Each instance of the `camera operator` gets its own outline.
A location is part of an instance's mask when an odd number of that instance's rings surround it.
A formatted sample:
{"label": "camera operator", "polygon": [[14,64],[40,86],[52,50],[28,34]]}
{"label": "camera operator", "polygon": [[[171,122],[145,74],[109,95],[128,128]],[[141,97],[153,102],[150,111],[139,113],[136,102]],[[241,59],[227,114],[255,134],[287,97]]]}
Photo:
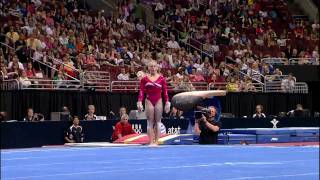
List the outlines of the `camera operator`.
{"label": "camera operator", "polygon": [[209,111],[201,114],[203,115],[199,116],[196,115],[195,124],[194,128],[195,134],[200,135],[199,143],[202,144],[217,144],[218,135],[219,129],[220,131],[221,124],[220,122],[216,122],[215,120],[217,112],[216,108],[214,106],[210,106],[207,111]]}

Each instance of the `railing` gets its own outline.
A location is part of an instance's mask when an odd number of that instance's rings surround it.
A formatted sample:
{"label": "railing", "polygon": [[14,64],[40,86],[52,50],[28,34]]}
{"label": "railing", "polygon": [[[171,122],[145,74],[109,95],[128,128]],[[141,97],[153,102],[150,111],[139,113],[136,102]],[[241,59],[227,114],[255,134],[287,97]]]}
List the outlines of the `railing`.
{"label": "railing", "polygon": [[319,65],[319,58],[290,58],[289,60],[286,58],[277,58],[274,57],[270,58],[262,58],[261,61],[268,64],[277,65],[296,65],[300,64],[313,65]]}
{"label": "railing", "polygon": [[264,92],[269,92],[267,93],[274,92],[278,92],[295,93],[308,93],[308,85],[304,82],[295,82],[293,88],[289,90],[284,90],[282,86],[282,80],[289,76],[286,75],[270,75],[266,76],[267,80],[265,82],[265,87]]}
{"label": "railing", "polygon": [[56,58],[49,56],[45,56],[48,57],[48,58],[53,60],[53,63],[55,61],[56,62],[60,65],[65,66],[69,68],[75,72],[79,73],[81,72],[77,69],[66,64],[62,61]]}
{"label": "railing", "polygon": [[[265,84],[263,82],[253,78],[253,77],[241,71],[238,71],[240,74],[244,76],[249,78],[250,79],[254,82],[256,82],[262,85]],[[256,73],[259,75],[260,79],[265,79],[265,76],[260,73]],[[235,70],[235,68],[231,66],[226,63],[225,65],[230,68],[234,70]],[[249,68],[247,69],[252,71],[254,69]]]}
{"label": "railing", "polygon": [[[112,81],[111,84],[111,91],[114,92],[124,92],[122,91],[131,92],[138,92],[139,90],[140,81]],[[179,87],[168,83],[168,91],[180,92],[184,91],[201,90],[208,90],[208,83],[206,82],[185,82],[187,83],[182,83],[182,86]],[[189,85],[192,84],[191,86]],[[187,88],[182,88],[185,87]],[[181,86],[181,83],[180,84]],[[185,85],[187,86],[184,86]]]}
{"label": "railing", "polygon": [[83,74],[83,87],[86,89],[93,89],[99,91],[110,91],[110,83],[111,79],[110,74],[109,72],[101,71],[85,71]]}
{"label": "railing", "polygon": [[200,52],[200,53],[202,59],[204,54],[205,55],[212,58],[214,57],[213,54],[210,54],[203,50],[203,43],[200,42],[194,39],[191,40],[194,41],[200,44],[201,48],[196,47],[190,43],[190,39],[191,41],[190,37],[187,42],[185,42],[179,39],[179,43],[183,44],[187,46],[187,51],[191,52],[190,51],[191,47],[192,48]]}
{"label": "railing", "polygon": [[3,90],[16,90],[20,89],[20,85],[18,80],[14,79],[6,80],[7,79],[4,79],[0,80],[0,88],[1,92]]}
{"label": "railing", "polygon": [[138,81],[112,81],[111,84],[111,91],[113,92],[126,91],[130,91],[135,92],[139,91],[139,86],[140,82]]}
{"label": "railing", "polygon": [[[32,60],[37,62],[53,70],[58,71],[60,71],[58,69],[48,64],[41,61],[42,60],[37,60],[31,57]],[[80,83],[80,80],[75,78],[71,76],[66,73],[64,73],[64,77],[65,76],[76,81],[79,81]]]}
{"label": "railing", "polygon": [[261,61],[262,62],[269,64],[276,65],[288,65],[289,62],[287,58],[277,58],[274,57],[270,58],[262,58]]}
{"label": "railing", "polygon": [[[180,45],[182,44],[188,47],[186,47],[186,48],[189,53],[191,49],[198,50],[202,58],[204,54],[205,55],[212,58],[213,56],[214,58],[213,54],[208,53],[205,51],[203,49],[204,44],[201,42],[195,39],[190,36],[187,41],[188,42],[182,41],[184,40],[179,39],[179,35],[178,36],[178,41]],[[170,33],[168,28],[167,27],[165,31],[163,28],[157,26],[157,25],[147,24],[159,30],[166,35],[167,39],[168,37],[169,39]],[[195,42],[199,43],[200,48],[195,46],[190,43],[191,40]],[[172,31],[176,31],[179,34],[180,32],[182,32],[175,29]]]}
{"label": "railing", "polygon": [[302,63],[300,64],[315,65],[319,65],[319,58],[290,58],[289,60],[289,64],[292,65],[296,65]]}
{"label": "railing", "polygon": [[303,93],[307,94],[308,92],[308,87],[307,83],[303,82],[296,82],[294,88],[294,93]]}
{"label": "railing", "polygon": [[211,82],[210,84],[209,82],[208,89],[211,90],[226,90],[226,87],[227,83],[215,82]]}
{"label": "railing", "polygon": [[10,46],[9,45],[2,42],[0,42],[0,44],[9,48],[10,49],[15,50],[15,48]]}
{"label": "railing", "polygon": [[30,79],[26,80],[31,82],[31,84],[27,85],[21,85],[21,89],[31,89],[35,90],[39,89],[48,90],[77,90],[81,89],[81,85],[79,81],[73,80],[58,80],[44,79],[40,79],[32,78],[34,79]]}

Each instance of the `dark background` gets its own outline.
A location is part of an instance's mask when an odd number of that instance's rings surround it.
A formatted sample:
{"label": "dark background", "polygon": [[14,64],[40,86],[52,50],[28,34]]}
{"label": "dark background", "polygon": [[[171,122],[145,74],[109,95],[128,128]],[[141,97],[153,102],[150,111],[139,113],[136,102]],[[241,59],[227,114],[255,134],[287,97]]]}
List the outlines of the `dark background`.
{"label": "dark background", "polygon": [[[118,113],[120,106],[126,106],[128,109],[128,114],[132,109],[136,109],[136,105],[138,94],[136,93],[121,93],[76,91],[37,91],[32,90],[28,91],[4,91],[0,92],[0,111],[7,111],[7,119],[21,120],[26,114],[27,107],[32,107],[34,112],[41,113],[45,116],[45,119],[50,119],[50,113],[53,112],[60,111],[62,106],[68,106],[71,110],[72,115],[77,115],[83,118],[87,111],[87,106],[90,104],[94,104],[96,108],[96,115],[106,116],[111,111]],[[254,113],[256,104],[262,104],[264,107],[264,112],[268,115],[278,115],[279,112],[287,112],[295,108],[295,105],[299,103],[303,105],[305,109],[310,109],[312,113],[320,110],[320,104],[315,95],[315,93],[303,94],[271,93],[229,93],[224,97],[219,97],[221,104],[223,113],[231,113],[239,117],[246,116],[250,117]]]}

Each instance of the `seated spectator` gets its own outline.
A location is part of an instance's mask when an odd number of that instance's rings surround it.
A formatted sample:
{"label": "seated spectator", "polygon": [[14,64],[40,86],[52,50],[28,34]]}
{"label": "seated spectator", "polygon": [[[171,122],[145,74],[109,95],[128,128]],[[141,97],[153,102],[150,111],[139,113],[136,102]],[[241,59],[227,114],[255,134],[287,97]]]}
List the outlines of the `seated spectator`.
{"label": "seated spectator", "polygon": [[8,69],[13,69],[11,68],[15,65],[13,64],[17,64],[18,65],[18,69],[20,70],[24,70],[24,67],[22,63],[18,61],[20,60],[18,59],[17,55],[14,55],[11,62],[9,62],[8,67]]}
{"label": "seated spectator", "polygon": [[231,77],[230,81],[228,82],[226,86],[226,90],[229,92],[238,92],[239,90],[239,86],[234,77]]}
{"label": "seated spectator", "polygon": [[201,68],[195,69],[194,67],[192,70],[192,74],[190,75],[189,76],[191,82],[204,82],[205,80],[204,75],[203,77]]}
{"label": "seated spectator", "polygon": [[132,134],[135,134],[135,132],[132,127],[132,125],[128,122],[129,116],[127,114],[123,114],[121,117],[120,121],[117,123],[116,123],[114,131],[112,135],[112,141],[114,141],[118,139],[123,137],[124,136]]}
{"label": "seated spectator", "polygon": [[283,79],[281,83],[281,90],[284,92],[293,92],[294,90],[296,80],[292,73],[289,73],[288,77]]}
{"label": "seated spectator", "polygon": [[34,68],[33,67],[32,63],[30,61],[29,63],[28,61],[27,66],[26,74],[28,78],[32,78],[36,77],[36,72]]}
{"label": "seated spectator", "polygon": [[97,116],[93,113],[95,113],[95,106],[93,105],[88,105],[88,113],[85,115],[84,120],[97,120]]}
{"label": "seated spectator", "polygon": [[126,72],[125,68],[121,68],[120,70],[120,74],[118,74],[117,78],[118,80],[122,80],[126,81],[129,80],[129,74],[127,73]]}
{"label": "seated spectator", "polygon": [[253,118],[266,118],[266,116],[263,112],[263,106],[259,104],[256,106],[256,111],[254,115],[253,113]]}
{"label": "seated spectator", "polygon": [[260,46],[264,46],[264,41],[262,36],[260,35],[257,36],[259,37],[255,39],[255,41],[256,45]]}
{"label": "seated spectator", "polygon": [[297,104],[296,107],[296,109],[294,110],[289,111],[288,114],[290,117],[309,117],[310,115],[310,114],[309,110],[304,109],[302,105],[301,104]]}
{"label": "seated spectator", "polygon": [[79,125],[79,119],[76,115],[73,119],[73,123],[67,130],[65,134],[65,141],[68,143],[83,143],[84,141],[84,134],[82,126]]}
{"label": "seated spectator", "polygon": [[173,35],[171,38],[167,43],[167,47],[173,49],[180,49],[180,47],[177,41],[175,41],[175,37]]}
{"label": "seated spectator", "polygon": [[22,120],[25,121],[29,122],[36,121],[44,121],[44,116],[42,114],[38,113],[34,113],[33,109],[32,108],[28,108],[27,111],[27,113],[24,119]]}
{"label": "seated spectator", "polygon": [[27,76],[26,71],[22,71],[20,77],[19,76],[19,81],[21,85],[21,86],[25,88],[30,86],[32,84],[28,77]]}
{"label": "seated spectator", "polygon": [[142,19],[139,19],[138,23],[136,24],[136,28],[139,33],[143,33],[144,32],[146,28],[142,21]]}
{"label": "seated spectator", "polygon": [[117,117],[117,119],[121,119],[122,116],[129,113],[127,113],[127,108],[123,106],[119,108],[119,113]]}
{"label": "seated spectator", "polygon": [[188,76],[187,75],[183,75],[183,78],[182,79],[177,85],[174,89],[174,90],[179,91],[194,91],[195,89]]}
{"label": "seated spectator", "polygon": [[69,108],[67,106],[63,106],[61,109],[60,118],[61,121],[71,121],[72,118],[71,115]]}
{"label": "seated spectator", "polygon": [[98,65],[94,55],[91,53],[89,55],[84,58],[83,64],[88,67],[93,66],[97,66],[99,69],[99,63]]}
{"label": "seated spectator", "polygon": [[133,66],[131,66],[129,70],[129,80],[137,80],[137,76],[135,67]]}
{"label": "seated spectator", "polygon": [[61,88],[65,87],[66,84],[64,80],[66,80],[66,79],[64,75],[63,71],[59,70],[54,77],[53,80],[55,80],[55,83],[57,88]]}

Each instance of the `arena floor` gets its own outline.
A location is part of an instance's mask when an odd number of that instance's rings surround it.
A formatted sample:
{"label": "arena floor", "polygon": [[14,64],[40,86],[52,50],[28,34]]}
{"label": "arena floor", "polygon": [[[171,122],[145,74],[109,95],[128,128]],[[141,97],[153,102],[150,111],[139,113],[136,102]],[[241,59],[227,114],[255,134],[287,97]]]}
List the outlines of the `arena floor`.
{"label": "arena floor", "polygon": [[169,179],[176,180],[184,180],[188,179],[193,180],[213,179],[226,180],[259,179],[319,179],[319,146],[261,146],[255,145],[243,146],[239,145],[235,146],[227,145],[202,146],[198,145],[165,145],[155,148],[144,146],[118,147],[54,147],[25,149],[5,150],[1,150],[1,180],[23,179],[34,180],[42,179],[51,180],[63,180],[67,179],[84,180],[90,179],[137,180],[147,179],[156,180],[165,180]]}

